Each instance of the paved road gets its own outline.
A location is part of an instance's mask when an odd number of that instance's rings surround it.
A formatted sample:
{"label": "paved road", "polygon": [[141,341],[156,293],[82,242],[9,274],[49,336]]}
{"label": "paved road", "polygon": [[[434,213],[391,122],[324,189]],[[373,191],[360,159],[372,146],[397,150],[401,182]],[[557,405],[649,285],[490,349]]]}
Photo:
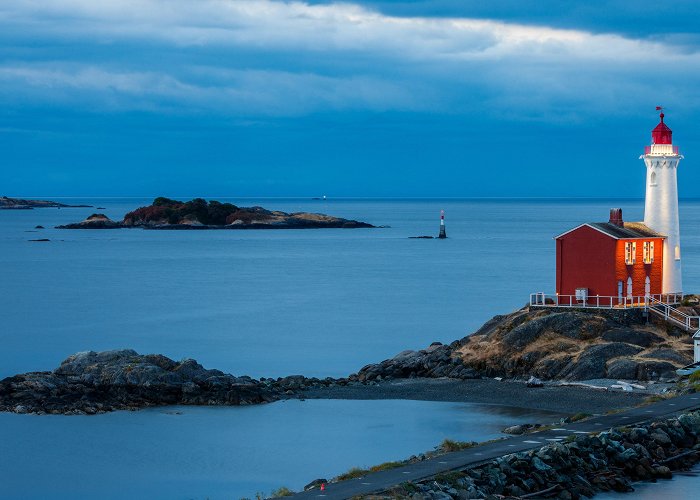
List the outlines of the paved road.
{"label": "paved road", "polygon": [[553,442],[561,441],[573,434],[586,434],[620,426],[635,424],[687,410],[700,408],[700,394],[690,394],[610,415],[603,415],[580,422],[569,424],[564,424],[559,428],[505,439],[461,451],[449,453],[423,461],[393,469],[369,474],[362,478],[327,484],[324,492],[317,489],[296,494],[291,498],[304,499],[346,499],[356,496],[380,492],[406,481],[418,481],[440,473],[479,465],[501,456],[541,447]]}

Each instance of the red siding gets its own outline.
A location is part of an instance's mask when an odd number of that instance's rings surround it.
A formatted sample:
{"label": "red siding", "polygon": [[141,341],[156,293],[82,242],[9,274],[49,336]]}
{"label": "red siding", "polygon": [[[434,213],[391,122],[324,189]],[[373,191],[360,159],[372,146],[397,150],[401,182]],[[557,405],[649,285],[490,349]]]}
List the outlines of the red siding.
{"label": "red siding", "polygon": [[557,270],[556,291],[558,295],[575,295],[576,288],[588,288],[588,296],[617,296],[616,265],[616,240],[606,234],[587,226],[582,226],[558,238],[556,255],[557,263]]}
{"label": "red siding", "polygon": [[[587,288],[589,297],[602,296],[618,297],[618,281],[623,281],[623,296],[628,296],[627,279],[631,276],[633,296],[643,296],[645,292],[645,278],[650,277],[650,294],[660,294],[662,289],[663,247],[663,238],[646,238],[618,240],[588,226],[582,226],[556,239],[556,291],[562,302],[569,303],[569,298],[560,296],[575,295],[576,288]],[[636,261],[634,265],[626,265],[625,260],[625,246],[626,242],[636,242]],[[643,258],[644,242],[654,241],[654,263],[644,265]],[[595,304],[597,299],[593,298],[589,303]]]}
{"label": "red siding", "polygon": [[[627,286],[627,278],[632,277],[632,291],[634,296],[643,296],[645,293],[645,280],[648,275],[650,279],[650,294],[662,294],[663,264],[663,239],[659,238],[649,238],[651,239],[617,240],[616,261],[616,279],[624,282],[624,295],[628,295]],[[636,242],[636,262],[632,265],[625,264],[625,242]],[[643,264],[643,244],[650,241],[654,241],[654,262],[650,264]]]}

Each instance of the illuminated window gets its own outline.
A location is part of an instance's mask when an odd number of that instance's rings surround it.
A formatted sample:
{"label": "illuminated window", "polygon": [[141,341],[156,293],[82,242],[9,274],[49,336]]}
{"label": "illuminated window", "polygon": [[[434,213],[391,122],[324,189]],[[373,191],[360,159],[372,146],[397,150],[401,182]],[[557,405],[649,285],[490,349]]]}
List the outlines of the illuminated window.
{"label": "illuminated window", "polygon": [[654,262],[654,242],[653,241],[649,242],[644,242],[643,247],[643,260],[644,264],[650,264]]}
{"label": "illuminated window", "polygon": [[633,265],[636,261],[636,242],[625,242],[625,263],[628,265]]}
{"label": "illuminated window", "polygon": [[679,260],[681,259],[680,252],[680,248],[677,244],[675,247],[675,260]]}

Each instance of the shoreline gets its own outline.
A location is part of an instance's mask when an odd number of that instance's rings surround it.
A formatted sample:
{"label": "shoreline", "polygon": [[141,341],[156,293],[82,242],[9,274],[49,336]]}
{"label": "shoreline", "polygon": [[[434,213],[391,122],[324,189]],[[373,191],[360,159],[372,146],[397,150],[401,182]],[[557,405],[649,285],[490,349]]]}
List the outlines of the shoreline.
{"label": "shoreline", "polygon": [[355,400],[375,400],[390,399],[482,404],[573,414],[580,413],[603,413],[639,405],[645,402],[646,398],[656,393],[649,391],[626,392],[618,391],[599,391],[583,387],[548,384],[540,388],[527,388],[524,382],[488,379],[474,379],[462,380],[442,378],[433,379],[425,378],[416,378],[385,381],[380,382],[375,385],[355,384],[301,390],[293,399],[332,399]]}

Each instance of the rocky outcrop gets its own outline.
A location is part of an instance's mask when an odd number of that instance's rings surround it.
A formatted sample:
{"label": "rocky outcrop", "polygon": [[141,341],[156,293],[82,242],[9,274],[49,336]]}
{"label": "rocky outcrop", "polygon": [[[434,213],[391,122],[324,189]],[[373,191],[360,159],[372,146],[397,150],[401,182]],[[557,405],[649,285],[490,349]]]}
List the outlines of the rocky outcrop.
{"label": "rocky outcrop", "polygon": [[0,199],[0,209],[22,209],[45,208],[79,207],[91,207],[88,205],[69,205],[52,201],[42,200],[32,200],[13,198],[2,196]]}
{"label": "rocky outcrop", "polygon": [[[326,228],[373,228],[372,224],[321,214],[303,212],[293,213],[267,210],[261,207],[239,207],[232,204],[206,200],[199,198],[185,202],[160,197],[155,199],[152,205],[139,208],[126,214],[121,222],[111,221],[101,214],[95,214],[82,222],[59,226],[58,229],[100,229],[135,228],[173,230],[221,229],[303,229]],[[104,221],[90,220],[96,217],[103,217]]]}
{"label": "rocky outcrop", "polygon": [[414,500],[430,499],[509,498],[540,498],[579,499],[593,496],[596,492],[607,491],[627,492],[634,491],[633,482],[671,478],[674,471],[687,469],[700,460],[700,413],[695,412],[633,428],[614,429],[594,435],[582,435],[567,443],[556,443],[535,450],[508,455],[475,468],[459,470],[414,483],[404,483],[373,498],[410,498]]}
{"label": "rocky outcrop", "polygon": [[58,229],[117,229],[122,227],[121,223],[113,221],[103,214],[92,214],[83,221],[66,225],[57,226]]}
{"label": "rocky outcrop", "polygon": [[161,405],[242,405],[269,402],[279,398],[280,391],[270,384],[265,384],[246,376],[236,377],[217,370],[207,370],[195,361],[190,359],[177,362],[161,355],[140,355],[131,349],[102,352],[83,352],[70,356],[51,372],[34,372],[13,376],[0,381],[0,411],[10,411],[18,413],[43,413],[92,414],[115,410],[132,409]]}
{"label": "rocky outcrop", "polygon": [[473,334],[447,345],[436,343],[421,351],[405,351],[390,359],[363,367],[356,375],[360,381],[382,380],[388,378],[443,377],[466,379],[483,376],[511,378],[526,378],[533,376],[543,379],[584,380],[603,378],[650,380],[674,379],[677,368],[692,362],[692,340],[688,334],[655,320],[648,323],[641,310],[590,310],[532,309],[524,308],[511,314],[495,316]]}

